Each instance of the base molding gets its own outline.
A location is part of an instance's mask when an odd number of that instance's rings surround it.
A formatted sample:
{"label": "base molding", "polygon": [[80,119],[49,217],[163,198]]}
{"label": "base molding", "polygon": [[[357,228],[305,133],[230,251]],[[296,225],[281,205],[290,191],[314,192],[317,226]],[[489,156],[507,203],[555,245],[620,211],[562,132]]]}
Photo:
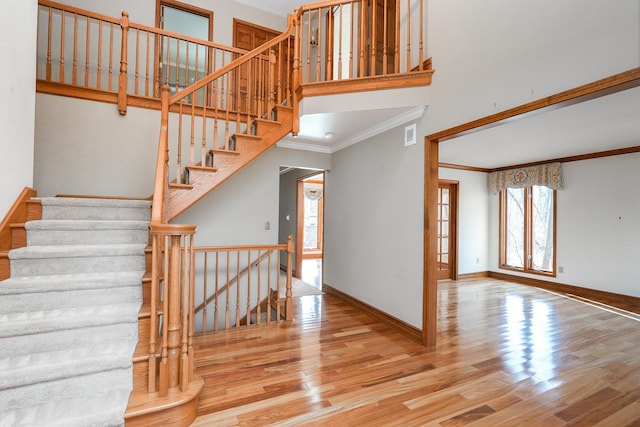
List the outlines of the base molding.
{"label": "base molding", "polygon": [[631,296],[566,284],[553,282],[534,278],[520,276],[498,272],[490,271],[488,277],[517,283],[540,288],[559,293],[570,294],[636,313],[640,313],[640,298]]}
{"label": "base molding", "polygon": [[374,307],[337,289],[323,283],[322,291],[328,294],[341,299],[351,305],[358,308],[374,319],[386,325],[395,331],[404,336],[422,345],[422,330]]}
{"label": "base molding", "polygon": [[482,271],[480,272],[476,272],[463,274],[459,274],[458,276],[458,280],[477,279],[482,279],[489,278],[490,276],[490,272],[488,271]]}

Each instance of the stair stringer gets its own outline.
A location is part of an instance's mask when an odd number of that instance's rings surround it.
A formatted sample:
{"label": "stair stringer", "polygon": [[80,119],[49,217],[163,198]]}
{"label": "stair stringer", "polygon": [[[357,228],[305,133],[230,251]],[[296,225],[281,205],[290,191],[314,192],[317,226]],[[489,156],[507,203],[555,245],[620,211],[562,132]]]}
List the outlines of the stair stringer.
{"label": "stair stringer", "polygon": [[276,122],[258,123],[257,135],[235,134],[236,144],[235,153],[223,154],[214,154],[214,162],[215,172],[196,168],[189,170],[189,186],[169,187],[167,202],[168,221],[172,220],[195,204],[213,190],[250,163],[292,131],[293,117],[293,108],[284,106],[276,106]]}

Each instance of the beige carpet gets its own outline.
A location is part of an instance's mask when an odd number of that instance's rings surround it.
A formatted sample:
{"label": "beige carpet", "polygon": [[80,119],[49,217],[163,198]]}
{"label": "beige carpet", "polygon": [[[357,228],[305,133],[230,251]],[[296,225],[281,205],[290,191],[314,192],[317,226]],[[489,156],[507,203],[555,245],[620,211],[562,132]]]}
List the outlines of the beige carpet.
{"label": "beige carpet", "polygon": [[[322,291],[311,285],[297,278],[293,277],[292,280],[292,297],[298,297],[312,295],[321,295]],[[286,292],[286,287],[284,286],[286,283],[286,273],[282,272],[281,274],[281,278],[283,286],[280,292],[282,297],[284,297]]]}

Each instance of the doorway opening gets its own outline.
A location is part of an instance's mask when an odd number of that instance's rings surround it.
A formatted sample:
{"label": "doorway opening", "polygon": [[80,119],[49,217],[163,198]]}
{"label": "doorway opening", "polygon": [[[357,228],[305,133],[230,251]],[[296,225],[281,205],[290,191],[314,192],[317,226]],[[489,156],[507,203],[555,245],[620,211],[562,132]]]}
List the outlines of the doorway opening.
{"label": "doorway opening", "polygon": [[300,271],[300,279],[320,289],[322,285],[323,238],[324,200],[324,171],[299,179],[297,185],[297,246],[301,256],[296,258],[297,262],[296,271]]}
{"label": "doorway opening", "polygon": [[458,192],[459,181],[438,180],[438,210],[437,225],[438,229],[437,240],[437,278],[457,280],[457,220],[458,216],[457,212]]}

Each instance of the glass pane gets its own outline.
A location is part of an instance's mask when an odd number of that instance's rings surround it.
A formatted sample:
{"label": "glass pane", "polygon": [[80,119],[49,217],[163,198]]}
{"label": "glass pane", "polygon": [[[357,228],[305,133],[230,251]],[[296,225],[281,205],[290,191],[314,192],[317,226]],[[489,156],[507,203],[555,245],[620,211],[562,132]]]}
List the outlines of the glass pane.
{"label": "glass pane", "polygon": [[442,191],[442,203],[445,204],[449,204],[449,189],[445,188],[443,188]]}
{"label": "glass pane", "polygon": [[506,216],[506,234],[505,238],[506,246],[506,264],[510,266],[524,268],[524,189],[507,189]]}
{"label": "glass pane", "polygon": [[532,188],[532,268],[536,270],[553,271],[553,238],[554,232],[553,228],[554,216],[554,191],[546,187],[534,186]]}
{"label": "glass pane", "polygon": [[449,219],[449,205],[446,205],[442,207],[442,219],[446,221],[447,220]]}
{"label": "glass pane", "polygon": [[318,249],[318,213],[319,199],[311,200],[306,197],[304,199],[304,236],[303,245],[304,249]]}

